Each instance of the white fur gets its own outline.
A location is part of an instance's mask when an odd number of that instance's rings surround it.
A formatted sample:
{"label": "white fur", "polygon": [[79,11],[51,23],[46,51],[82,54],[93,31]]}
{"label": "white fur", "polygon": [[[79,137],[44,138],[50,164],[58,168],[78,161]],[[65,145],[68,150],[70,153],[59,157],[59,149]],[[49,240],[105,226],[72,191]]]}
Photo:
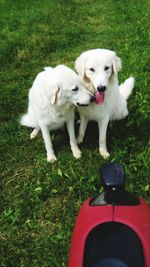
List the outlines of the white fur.
{"label": "white fur", "polygon": [[69,68],[63,65],[58,65],[56,68],[46,67],[44,71],[38,74],[29,92],[29,102],[27,114],[22,117],[20,123],[25,126],[34,128],[30,136],[32,140],[37,135],[39,130],[41,130],[45,145],[47,153],[47,160],[51,162],[55,161],[56,157],[54,153],[49,131],[57,129],[62,126],[66,123],[69,135],[71,148],[73,153],[74,157],[78,158],[81,156],[81,152],[78,147],[76,141],[74,129],[74,110],[75,106],[80,105],[88,105],[91,100],[91,95],[81,84],[80,79],[76,73]]}
{"label": "white fur", "polygon": [[[101,155],[106,159],[109,155],[106,144],[106,133],[109,120],[116,120],[121,119],[128,115],[127,102],[128,97],[132,92],[134,85],[134,78],[132,77],[128,78],[124,83],[119,86],[118,83],[118,73],[121,69],[121,61],[119,57],[117,57],[116,53],[112,51],[104,49],[93,49],[82,53],[76,60],[75,64],[75,68],[82,80],[86,89],[90,91],[95,95],[99,86],[106,86],[105,98],[103,103],[98,105],[95,103],[90,104],[89,106],[84,109],[80,107],[79,109],[80,117],[80,125],[78,139],[78,143],[82,142],[84,137],[88,121],[93,120],[98,122],[99,134],[99,150]],[[108,66],[107,70],[104,69]]]}

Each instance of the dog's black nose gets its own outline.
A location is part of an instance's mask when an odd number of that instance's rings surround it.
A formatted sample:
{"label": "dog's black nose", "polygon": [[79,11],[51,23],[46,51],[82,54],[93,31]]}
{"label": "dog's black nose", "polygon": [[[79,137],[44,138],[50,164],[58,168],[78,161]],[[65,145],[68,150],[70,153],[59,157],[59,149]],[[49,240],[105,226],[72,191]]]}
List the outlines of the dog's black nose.
{"label": "dog's black nose", "polygon": [[95,96],[91,96],[90,102],[92,103],[93,102],[96,100]]}
{"label": "dog's black nose", "polygon": [[106,86],[98,86],[97,89],[98,92],[104,92],[106,90]]}

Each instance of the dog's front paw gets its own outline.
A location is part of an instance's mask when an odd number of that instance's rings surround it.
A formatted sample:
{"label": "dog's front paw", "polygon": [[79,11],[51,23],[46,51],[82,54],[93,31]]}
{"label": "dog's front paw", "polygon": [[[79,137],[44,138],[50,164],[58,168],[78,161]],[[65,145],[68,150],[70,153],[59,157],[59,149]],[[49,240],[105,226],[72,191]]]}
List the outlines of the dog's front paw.
{"label": "dog's front paw", "polygon": [[99,149],[99,151],[101,155],[104,159],[107,159],[110,155],[108,151],[103,149]]}
{"label": "dog's front paw", "polygon": [[76,148],[72,150],[73,154],[73,156],[77,159],[79,159],[81,156],[81,152],[79,148]]}
{"label": "dog's front paw", "polygon": [[48,156],[47,157],[47,161],[51,163],[55,163],[53,162],[57,161],[57,159],[55,155],[53,154]]}

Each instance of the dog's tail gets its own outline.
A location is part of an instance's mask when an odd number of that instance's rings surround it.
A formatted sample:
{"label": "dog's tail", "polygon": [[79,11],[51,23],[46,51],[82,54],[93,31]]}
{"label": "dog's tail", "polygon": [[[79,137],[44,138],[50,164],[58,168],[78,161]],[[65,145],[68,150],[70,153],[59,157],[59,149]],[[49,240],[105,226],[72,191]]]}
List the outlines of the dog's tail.
{"label": "dog's tail", "polygon": [[24,115],[23,115],[20,120],[20,124],[24,126],[31,127],[31,124],[29,114],[28,113]]}
{"label": "dog's tail", "polygon": [[45,72],[46,71],[50,71],[54,69],[53,68],[49,66],[48,67],[44,67]]}
{"label": "dog's tail", "polygon": [[36,123],[35,119],[29,111],[28,113],[27,113],[21,117],[20,122],[21,125],[33,128],[37,127],[37,121]]}
{"label": "dog's tail", "polygon": [[133,77],[129,77],[131,78],[126,79],[124,83],[119,86],[119,89],[122,96],[127,100],[131,94],[134,87],[135,79]]}

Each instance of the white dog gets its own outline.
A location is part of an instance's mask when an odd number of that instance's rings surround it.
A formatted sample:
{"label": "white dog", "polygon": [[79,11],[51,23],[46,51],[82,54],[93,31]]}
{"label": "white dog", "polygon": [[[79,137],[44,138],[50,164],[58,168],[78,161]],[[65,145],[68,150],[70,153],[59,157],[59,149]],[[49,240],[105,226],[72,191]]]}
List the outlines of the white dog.
{"label": "white dog", "polygon": [[109,50],[103,49],[93,49],[82,53],[76,60],[75,64],[75,68],[77,72],[83,81],[84,82],[84,86],[96,96],[96,102],[91,104],[86,108],[79,108],[80,118],[80,125],[78,139],[78,143],[82,142],[84,137],[87,124],[89,120],[93,120],[98,122],[99,132],[99,150],[101,155],[106,159],[109,155],[106,144],[106,133],[109,120],[116,120],[124,118],[128,113],[127,104],[127,100],[132,91],[134,84],[134,78],[132,77],[128,78],[120,87],[118,84],[118,73],[121,69],[121,61],[119,57],[117,57],[115,52]]}
{"label": "white dog", "polygon": [[48,67],[42,72],[38,74],[29,92],[29,99],[28,112],[21,119],[21,123],[22,125],[34,128],[34,129],[30,135],[31,139],[35,137],[40,129],[44,140],[47,153],[47,160],[51,162],[56,160],[50,136],[49,130],[53,130],[59,128],[65,123],[66,123],[70,139],[70,143],[73,154],[75,158],[79,158],[81,156],[81,152],[78,147],[76,141],[74,129],[74,110],[75,106],[87,106],[90,102],[95,100],[91,93],[86,90],[81,84],[79,76],[73,71],[69,68],[63,65],[59,65],[54,68]]}

